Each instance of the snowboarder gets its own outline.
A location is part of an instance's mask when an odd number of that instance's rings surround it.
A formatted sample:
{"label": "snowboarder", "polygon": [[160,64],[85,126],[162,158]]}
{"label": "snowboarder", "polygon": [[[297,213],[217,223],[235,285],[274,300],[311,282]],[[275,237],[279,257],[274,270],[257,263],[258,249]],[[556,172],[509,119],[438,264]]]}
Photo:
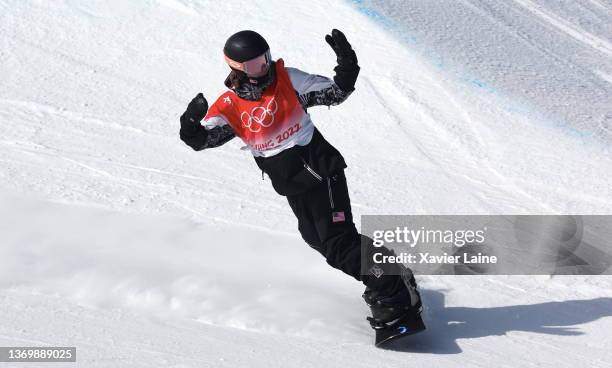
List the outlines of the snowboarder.
{"label": "snowboarder", "polygon": [[[341,104],[353,92],[360,68],[354,51],[342,32],[335,29],[324,38],[338,57],[333,80],[323,76],[310,74],[284,65],[283,58],[273,61],[267,41],[255,31],[246,30],[230,36],[224,47],[224,58],[231,70],[224,83],[228,89],[210,107],[201,92],[189,104],[181,118],[180,139],[196,151],[220,146],[237,136],[247,145],[262,173],[268,175],[276,192],[286,198],[298,221],[298,228],[304,240],[313,248],[322,254],[330,265],[364,283],[366,287],[363,297],[372,310],[372,317],[368,318],[373,328],[379,331],[392,326],[399,319],[409,318],[420,321],[421,302],[412,273],[402,266],[390,265],[369,269],[367,273],[361,273],[362,260],[361,243],[371,244],[372,240],[359,234],[354,224],[344,170],[347,166],[343,157],[321,134],[310,119],[307,109],[319,105],[329,106]],[[406,331],[402,325],[401,334]],[[394,270],[389,267],[402,267]]]}

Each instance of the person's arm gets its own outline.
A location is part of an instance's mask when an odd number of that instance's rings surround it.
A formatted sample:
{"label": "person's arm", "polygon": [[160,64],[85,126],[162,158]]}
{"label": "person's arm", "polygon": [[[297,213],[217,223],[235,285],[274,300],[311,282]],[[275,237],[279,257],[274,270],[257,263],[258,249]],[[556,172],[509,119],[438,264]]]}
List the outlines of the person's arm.
{"label": "person's arm", "polygon": [[312,106],[321,105],[329,106],[333,105],[337,105],[345,101],[354,90],[355,83],[360,69],[358,65],[356,54],[342,32],[335,28],[330,35],[326,35],[325,40],[332,48],[336,54],[337,58],[337,65],[334,69],[335,75],[332,80],[326,77],[318,75],[312,75],[295,68],[286,68],[292,83],[298,95],[300,102],[305,109]]}
{"label": "person's arm", "polygon": [[236,136],[228,123],[221,116],[217,116],[210,119],[204,127],[200,122],[206,115],[208,111],[208,103],[201,92],[190,103],[180,118],[181,125],[180,132],[180,139],[196,151],[221,146]]}

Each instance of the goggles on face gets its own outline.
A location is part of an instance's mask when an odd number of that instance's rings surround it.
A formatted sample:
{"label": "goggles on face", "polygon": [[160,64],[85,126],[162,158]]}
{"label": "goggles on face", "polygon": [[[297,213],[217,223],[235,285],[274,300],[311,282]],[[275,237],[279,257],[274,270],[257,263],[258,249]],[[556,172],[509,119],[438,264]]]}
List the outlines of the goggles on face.
{"label": "goggles on face", "polygon": [[253,59],[243,62],[239,62],[235,61],[224,55],[226,63],[232,68],[244,72],[248,76],[257,78],[263,76],[268,72],[271,62],[271,55],[269,50],[263,54]]}

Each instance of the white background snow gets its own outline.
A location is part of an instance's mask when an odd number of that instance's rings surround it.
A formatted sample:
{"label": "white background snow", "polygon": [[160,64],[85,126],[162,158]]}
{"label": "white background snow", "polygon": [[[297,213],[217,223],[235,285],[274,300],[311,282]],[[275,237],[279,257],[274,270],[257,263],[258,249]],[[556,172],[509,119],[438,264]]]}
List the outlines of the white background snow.
{"label": "white background snow", "polygon": [[487,366],[606,367],[612,359],[612,279],[608,277],[418,277],[425,302],[428,331],[413,340],[403,353],[374,349],[359,284],[327,266],[323,258],[301,241],[288,204],[274,192],[237,139],[216,150],[194,152],[178,139],[178,118],[189,100],[201,90],[211,102],[222,92],[227,69],[220,52],[226,37],[241,29],[255,29],[269,40],[273,56],[308,72],[331,76],[336,58],[322,37],[334,27],[344,31],[356,50],[362,69],[355,93],[342,106],[310,110],[314,123],[346,157],[354,214],[609,214],[612,207],[610,136],[612,109],[612,2],[605,0],[554,1],[518,0],[293,2],[281,1],[32,1],[0,0],[0,346],[46,345],[77,346],[79,367],[319,367]]}

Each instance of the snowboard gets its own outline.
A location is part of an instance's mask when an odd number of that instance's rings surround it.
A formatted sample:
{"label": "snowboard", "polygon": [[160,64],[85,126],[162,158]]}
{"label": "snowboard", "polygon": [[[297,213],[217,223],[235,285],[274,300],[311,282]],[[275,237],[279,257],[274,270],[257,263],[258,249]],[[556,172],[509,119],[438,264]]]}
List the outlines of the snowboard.
{"label": "snowboard", "polygon": [[383,348],[392,341],[394,341],[402,337],[412,335],[424,331],[426,327],[420,315],[416,317],[411,315],[400,318],[390,326],[380,329],[376,329],[375,344],[376,347]]}

